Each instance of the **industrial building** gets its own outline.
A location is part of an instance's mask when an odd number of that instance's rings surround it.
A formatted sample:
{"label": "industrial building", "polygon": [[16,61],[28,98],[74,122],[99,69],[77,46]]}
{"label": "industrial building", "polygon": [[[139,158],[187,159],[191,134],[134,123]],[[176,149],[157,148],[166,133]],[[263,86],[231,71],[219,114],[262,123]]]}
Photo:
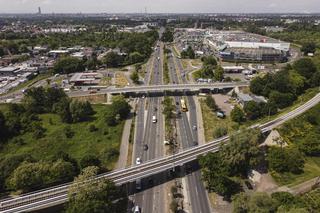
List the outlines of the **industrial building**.
{"label": "industrial building", "polygon": [[103,77],[101,73],[91,72],[87,72],[89,73],[76,73],[71,77],[69,82],[74,85],[76,86],[87,85],[95,85],[99,84],[100,81],[102,77]]}
{"label": "industrial building", "polygon": [[290,49],[290,43],[259,35],[240,31],[208,31],[206,36],[206,40],[208,44],[218,52],[222,60],[227,61],[231,61],[272,62],[283,62],[287,61],[288,54]]}

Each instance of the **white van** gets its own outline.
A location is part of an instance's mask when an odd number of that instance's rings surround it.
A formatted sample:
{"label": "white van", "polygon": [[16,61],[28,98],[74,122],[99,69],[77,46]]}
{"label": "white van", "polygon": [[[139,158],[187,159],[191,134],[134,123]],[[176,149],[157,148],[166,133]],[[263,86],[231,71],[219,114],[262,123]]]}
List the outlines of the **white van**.
{"label": "white van", "polygon": [[152,116],[152,122],[155,123],[157,122],[157,120],[156,116]]}

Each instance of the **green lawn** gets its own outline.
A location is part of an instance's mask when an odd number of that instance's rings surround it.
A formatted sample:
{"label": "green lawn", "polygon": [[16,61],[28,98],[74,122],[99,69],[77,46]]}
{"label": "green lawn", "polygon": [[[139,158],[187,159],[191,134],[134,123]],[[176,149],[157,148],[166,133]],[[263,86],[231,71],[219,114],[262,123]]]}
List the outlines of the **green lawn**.
{"label": "green lawn", "polygon": [[204,127],[205,137],[206,142],[213,140],[214,138],[213,134],[216,129],[220,127],[224,127],[228,129],[228,133],[231,133],[236,130],[238,126],[235,122],[231,121],[231,118],[229,117],[223,118],[225,119],[218,118],[214,112],[207,106],[203,99],[200,99],[200,103],[202,112],[203,122]]}
{"label": "green lawn", "polygon": [[294,186],[314,178],[320,176],[320,158],[318,157],[307,157],[306,160],[304,167],[304,172],[300,174],[285,173],[281,174],[277,173],[271,173],[273,177],[279,185],[286,185],[290,187]]}
{"label": "green lawn", "polygon": [[[33,156],[37,160],[48,160],[61,151],[67,153],[72,157],[79,160],[86,154],[91,154],[99,157],[105,167],[109,169],[112,169],[118,157],[110,157],[109,150],[119,150],[123,130],[124,122],[114,127],[110,127],[105,123],[103,114],[104,108],[109,106],[103,105],[94,105],[93,107],[96,112],[91,121],[84,122],[73,124],[66,124],[61,122],[59,116],[54,114],[46,114],[40,115],[43,125],[46,130],[45,137],[38,139],[34,139],[30,133],[26,133],[10,140],[3,148],[0,152],[1,157],[2,156],[27,153]],[[64,130],[68,125],[74,133],[74,136],[70,139],[65,136]],[[89,126],[93,124],[99,129],[94,132],[89,132]],[[18,138],[23,139],[23,144],[17,144],[13,142]]]}

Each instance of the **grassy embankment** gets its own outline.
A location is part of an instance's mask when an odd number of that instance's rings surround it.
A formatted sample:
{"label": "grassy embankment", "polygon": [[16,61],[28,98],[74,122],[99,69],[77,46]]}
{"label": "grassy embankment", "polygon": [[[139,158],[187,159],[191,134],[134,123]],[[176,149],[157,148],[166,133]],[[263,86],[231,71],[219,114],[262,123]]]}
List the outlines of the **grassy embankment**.
{"label": "grassy embankment", "polygon": [[[0,155],[4,157],[9,155],[18,154],[30,154],[35,160],[49,160],[58,153],[62,151],[69,154],[73,158],[79,161],[84,155],[91,154],[99,157],[102,162],[103,166],[109,169],[112,169],[117,161],[117,156],[113,156],[119,149],[124,123],[123,122],[113,127],[107,125],[104,119],[104,108],[109,107],[105,105],[93,105],[94,110],[96,113],[90,121],[72,124],[62,123],[58,115],[52,114],[43,114],[39,116],[43,125],[46,130],[44,138],[34,139],[31,133],[26,133],[11,139],[0,151]],[[71,131],[75,133],[72,138],[67,138],[65,132],[65,127],[70,127]],[[95,125],[98,131],[90,132],[89,130],[89,125]],[[13,142],[13,140],[18,141],[17,139],[22,139],[23,144],[17,144]],[[5,110],[6,106],[2,105],[0,110]]]}

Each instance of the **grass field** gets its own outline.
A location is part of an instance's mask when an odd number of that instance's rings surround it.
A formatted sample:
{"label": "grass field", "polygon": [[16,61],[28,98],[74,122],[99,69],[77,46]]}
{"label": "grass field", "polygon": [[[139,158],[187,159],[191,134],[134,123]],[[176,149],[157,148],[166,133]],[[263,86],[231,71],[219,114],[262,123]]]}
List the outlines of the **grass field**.
{"label": "grass field", "polygon": [[277,173],[272,173],[273,178],[274,178],[279,185],[286,185],[290,187],[294,186],[309,180],[316,177],[320,176],[320,158],[318,157],[306,157],[305,159],[304,172],[300,174],[285,173],[281,174]]}
{"label": "grass field", "polygon": [[[48,160],[61,151],[67,153],[76,160],[80,160],[85,154],[91,154],[99,157],[105,168],[112,169],[117,160],[117,156],[111,154],[110,150],[119,150],[124,122],[114,127],[110,127],[105,123],[103,114],[104,108],[109,106],[103,105],[94,105],[94,109],[96,112],[91,121],[84,122],[73,124],[66,124],[61,122],[59,116],[54,114],[46,114],[40,115],[41,120],[46,131],[44,137],[40,139],[33,139],[31,133],[26,133],[12,139],[0,151],[0,155],[3,156],[15,154],[21,154],[28,153],[37,160]],[[65,134],[65,129],[68,125],[74,133],[73,138],[67,138]],[[93,132],[89,132],[89,126],[93,124],[96,126],[98,130]],[[18,138],[23,140],[23,143],[14,143]]]}
{"label": "grass field", "polygon": [[200,99],[200,103],[202,112],[203,122],[204,127],[205,137],[206,142],[210,141],[214,139],[214,134],[213,134],[216,129],[220,127],[224,127],[228,129],[228,133],[232,133],[236,129],[238,125],[235,122],[231,121],[230,117],[227,117],[223,119],[217,117],[215,113],[207,106],[203,99]]}

